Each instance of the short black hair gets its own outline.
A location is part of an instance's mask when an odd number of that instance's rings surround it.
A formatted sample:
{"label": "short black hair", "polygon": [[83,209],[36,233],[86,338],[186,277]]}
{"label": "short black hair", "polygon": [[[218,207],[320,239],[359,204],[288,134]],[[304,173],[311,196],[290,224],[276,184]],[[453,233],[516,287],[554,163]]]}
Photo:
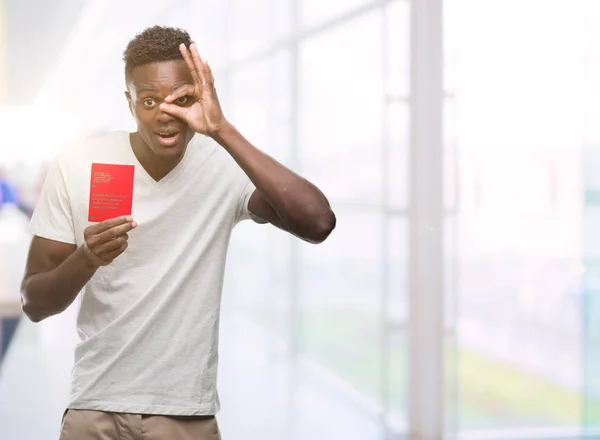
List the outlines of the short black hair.
{"label": "short black hair", "polygon": [[136,67],[151,63],[183,59],[179,49],[180,44],[185,44],[187,48],[193,42],[188,32],[179,28],[156,26],[152,26],[137,34],[128,44],[123,54],[123,60],[125,63],[125,72],[126,76],[130,75],[132,70]]}

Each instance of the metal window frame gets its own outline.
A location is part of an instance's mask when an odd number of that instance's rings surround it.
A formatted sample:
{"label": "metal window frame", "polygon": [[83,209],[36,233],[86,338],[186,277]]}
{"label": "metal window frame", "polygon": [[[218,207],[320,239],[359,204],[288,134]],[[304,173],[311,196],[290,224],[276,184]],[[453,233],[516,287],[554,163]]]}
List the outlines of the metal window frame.
{"label": "metal window frame", "polygon": [[411,11],[411,96],[410,189],[409,238],[410,242],[409,259],[410,292],[409,335],[409,437],[416,440],[441,440],[444,436],[444,257],[443,143],[443,39],[442,14],[443,0],[413,0]]}

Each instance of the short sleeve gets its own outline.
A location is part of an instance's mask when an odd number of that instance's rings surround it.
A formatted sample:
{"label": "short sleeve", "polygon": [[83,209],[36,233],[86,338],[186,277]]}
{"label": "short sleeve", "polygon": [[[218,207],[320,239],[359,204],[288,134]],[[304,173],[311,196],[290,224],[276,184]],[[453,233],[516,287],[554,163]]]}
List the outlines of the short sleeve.
{"label": "short sleeve", "polygon": [[71,244],[76,244],[76,239],[74,229],[74,225],[71,208],[64,177],[63,172],[57,160],[55,160],[48,172],[38,201],[35,208],[29,227],[30,232],[34,235],[44,238]]}
{"label": "short sleeve", "polygon": [[232,183],[231,187],[234,192],[235,200],[237,200],[235,224],[245,220],[251,219],[257,223],[263,224],[268,222],[253,214],[249,210],[249,202],[252,195],[256,189],[255,186],[247,175],[231,157],[227,154],[228,167],[227,167]]}
{"label": "short sleeve", "polygon": [[242,189],[238,202],[236,224],[244,220],[251,219],[257,223],[263,224],[268,222],[250,212],[248,205],[252,195],[256,189],[254,185],[250,179],[242,171],[243,177],[240,178],[241,182],[240,186]]}

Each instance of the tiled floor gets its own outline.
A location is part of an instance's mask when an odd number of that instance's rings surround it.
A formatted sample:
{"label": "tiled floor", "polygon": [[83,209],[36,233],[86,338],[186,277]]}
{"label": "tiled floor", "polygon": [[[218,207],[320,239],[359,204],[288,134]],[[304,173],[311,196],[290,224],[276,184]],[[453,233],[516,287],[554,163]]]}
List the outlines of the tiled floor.
{"label": "tiled floor", "polygon": [[[366,417],[335,395],[314,383],[294,381],[294,371],[286,355],[274,353],[267,334],[241,317],[231,315],[222,318],[219,383],[222,409],[218,417],[224,439],[267,440],[377,440],[382,438],[376,421]],[[20,327],[0,373],[0,440],[58,440],[59,422],[66,403],[75,334],[73,327],[73,310],[69,309],[66,314],[38,324],[24,321]]]}

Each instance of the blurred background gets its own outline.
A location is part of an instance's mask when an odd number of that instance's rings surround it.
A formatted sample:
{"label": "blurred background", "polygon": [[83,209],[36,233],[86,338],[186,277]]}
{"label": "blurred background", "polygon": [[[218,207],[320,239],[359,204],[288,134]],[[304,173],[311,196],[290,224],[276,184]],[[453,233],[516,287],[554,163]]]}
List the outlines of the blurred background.
{"label": "blurred background", "polygon": [[56,440],[67,396],[75,342],[74,307],[37,325],[20,319],[19,289],[28,243],[27,222],[53,156],[64,144],[111,129],[135,129],[124,98],[122,51],[135,34],[153,23],[187,28],[213,67],[225,114],[257,146],[317,184],[328,195],[339,220],[336,230],[322,246],[307,245],[276,229],[245,222],[235,229],[227,270],[222,317],[219,384],[223,409],[219,415],[223,439],[342,439],[346,440],[439,439],[600,439],[600,317],[598,283],[600,247],[600,2],[594,0],[150,0],[140,1],[0,0],[0,389],[0,440]]}

